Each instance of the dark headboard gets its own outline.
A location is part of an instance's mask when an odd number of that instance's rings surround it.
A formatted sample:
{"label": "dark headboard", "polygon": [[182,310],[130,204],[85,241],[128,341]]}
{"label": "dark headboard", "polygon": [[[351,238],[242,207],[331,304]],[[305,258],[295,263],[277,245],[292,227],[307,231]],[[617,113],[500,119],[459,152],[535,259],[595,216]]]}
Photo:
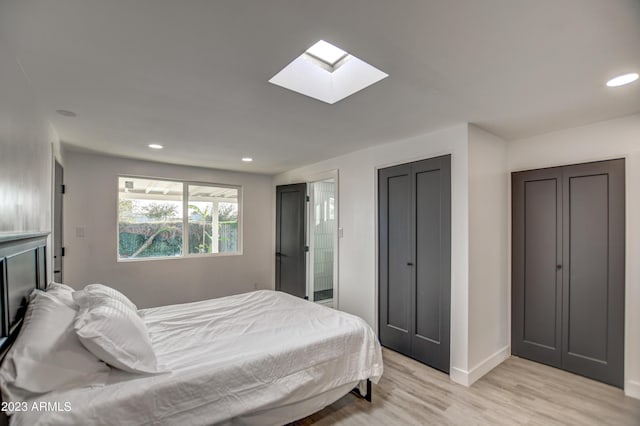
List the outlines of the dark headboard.
{"label": "dark headboard", "polygon": [[6,351],[18,332],[23,319],[29,294],[35,288],[45,290],[47,285],[46,254],[48,233],[22,233],[20,234],[0,234],[0,357],[3,357]]}

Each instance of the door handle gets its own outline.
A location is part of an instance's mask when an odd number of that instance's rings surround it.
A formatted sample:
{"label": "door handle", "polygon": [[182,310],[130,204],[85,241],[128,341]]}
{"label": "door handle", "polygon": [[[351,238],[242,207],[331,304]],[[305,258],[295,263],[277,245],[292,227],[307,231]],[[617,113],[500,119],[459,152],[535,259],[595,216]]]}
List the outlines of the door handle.
{"label": "door handle", "polygon": [[275,255],[276,253],[276,257],[286,257],[286,255],[281,253],[282,252],[276,252]]}
{"label": "door handle", "polygon": [[561,270],[562,269],[562,265],[561,264],[557,264],[556,267],[557,270]]}
{"label": "door handle", "polygon": [[407,262],[407,266],[413,266],[413,263],[411,262]]}

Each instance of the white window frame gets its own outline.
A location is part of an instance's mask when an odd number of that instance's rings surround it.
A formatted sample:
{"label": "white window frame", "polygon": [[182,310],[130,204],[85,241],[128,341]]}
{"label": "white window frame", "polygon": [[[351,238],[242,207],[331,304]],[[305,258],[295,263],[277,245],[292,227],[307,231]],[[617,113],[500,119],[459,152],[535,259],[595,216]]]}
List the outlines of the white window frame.
{"label": "white window frame", "polygon": [[[118,174],[116,185],[117,198],[116,209],[116,258],[117,262],[133,262],[184,259],[207,257],[215,257],[238,256],[243,255],[243,189],[242,185],[225,184],[209,182],[195,181],[168,178]],[[178,256],[164,256],[133,258],[121,258],[119,252],[119,208],[120,194],[118,184],[119,178],[132,178],[182,183],[183,188],[182,195],[183,210],[182,221],[183,225],[182,246],[182,254]],[[188,188],[191,186],[208,186],[222,188],[230,188],[238,190],[238,211],[237,252],[210,253],[189,253],[189,216],[188,212],[189,198]]]}

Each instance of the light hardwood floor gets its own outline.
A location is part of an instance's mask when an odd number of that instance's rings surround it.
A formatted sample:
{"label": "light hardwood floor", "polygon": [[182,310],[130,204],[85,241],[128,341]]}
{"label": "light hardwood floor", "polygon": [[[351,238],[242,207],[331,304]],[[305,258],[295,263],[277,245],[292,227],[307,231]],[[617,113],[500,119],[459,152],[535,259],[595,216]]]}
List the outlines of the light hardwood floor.
{"label": "light hardwood floor", "polygon": [[299,426],[314,425],[554,425],[640,425],[640,400],[625,397],[622,390],[544,365],[513,357],[507,360],[469,388],[451,382],[447,375],[387,349],[383,351],[385,372],[378,385],[374,385],[373,402],[369,403],[350,394],[319,412],[293,424]]}

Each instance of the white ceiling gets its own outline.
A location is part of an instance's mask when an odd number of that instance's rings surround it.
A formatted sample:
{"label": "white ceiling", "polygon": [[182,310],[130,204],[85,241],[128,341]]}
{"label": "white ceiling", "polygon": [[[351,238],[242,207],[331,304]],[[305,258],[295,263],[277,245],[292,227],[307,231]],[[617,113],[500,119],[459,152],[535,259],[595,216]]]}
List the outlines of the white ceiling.
{"label": "white ceiling", "polygon": [[[72,146],[125,156],[251,172],[274,173],[370,146],[397,140],[461,122],[472,122],[508,140],[640,112],[640,82],[614,90],[604,87],[605,80],[619,73],[640,70],[640,0],[334,0],[312,1],[288,0],[0,0],[0,36],[7,41],[31,82],[38,99],[64,142]],[[332,106],[268,83],[271,77],[320,38],[334,44],[389,74],[388,78]],[[59,117],[55,109],[73,110],[78,118]],[[163,151],[150,151],[145,145],[154,142],[166,145]],[[250,164],[240,162],[242,155],[256,159]]]}

